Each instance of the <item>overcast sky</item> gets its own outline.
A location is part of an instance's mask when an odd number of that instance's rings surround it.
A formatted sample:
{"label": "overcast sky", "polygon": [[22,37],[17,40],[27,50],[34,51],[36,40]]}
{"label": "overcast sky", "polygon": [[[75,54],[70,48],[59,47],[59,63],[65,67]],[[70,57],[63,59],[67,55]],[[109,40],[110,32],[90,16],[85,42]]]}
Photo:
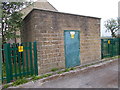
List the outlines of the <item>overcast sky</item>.
{"label": "overcast sky", "polygon": [[64,12],[69,13],[82,15],[89,16],[97,17],[101,18],[101,35],[103,36],[107,36],[105,35],[109,36],[111,34],[109,33],[105,33],[104,21],[108,20],[106,19],[114,18],[118,17],[118,3],[120,0],[46,0],[49,2],[60,12]]}

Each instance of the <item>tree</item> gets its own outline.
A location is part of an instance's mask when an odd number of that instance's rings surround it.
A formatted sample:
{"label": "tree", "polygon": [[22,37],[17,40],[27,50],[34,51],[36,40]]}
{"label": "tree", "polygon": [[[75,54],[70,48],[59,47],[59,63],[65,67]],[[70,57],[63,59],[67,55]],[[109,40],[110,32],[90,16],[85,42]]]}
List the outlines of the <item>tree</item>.
{"label": "tree", "polygon": [[111,18],[112,19],[107,20],[104,25],[106,28],[106,32],[111,32],[112,37],[117,37],[116,34],[116,32],[118,32],[120,25],[119,26],[120,18],[115,19]]}
{"label": "tree", "polygon": [[16,32],[19,31],[22,25],[22,15],[19,11],[24,7],[22,6],[28,6],[28,5],[32,3],[30,2],[2,2],[2,21],[1,19],[2,23],[1,21],[2,25],[2,33],[1,31],[2,35],[2,43],[4,43],[10,39],[16,39],[16,38],[20,36],[16,35]]}
{"label": "tree", "polygon": [[[1,3],[2,7],[1,5],[2,9],[2,13],[1,22],[0,22],[2,25],[2,31],[1,29],[2,37],[2,47],[3,49],[3,44],[7,42],[6,41],[10,40],[11,39],[15,39],[19,36],[16,35],[16,32],[20,30],[22,26],[22,15],[19,11],[24,7],[22,6],[27,6],[31,4],[33,2],[3,2]],[[4,54],[3,53],[4,53],[2,50],[2,54],[3,59],[2,59],[4,63]]]}

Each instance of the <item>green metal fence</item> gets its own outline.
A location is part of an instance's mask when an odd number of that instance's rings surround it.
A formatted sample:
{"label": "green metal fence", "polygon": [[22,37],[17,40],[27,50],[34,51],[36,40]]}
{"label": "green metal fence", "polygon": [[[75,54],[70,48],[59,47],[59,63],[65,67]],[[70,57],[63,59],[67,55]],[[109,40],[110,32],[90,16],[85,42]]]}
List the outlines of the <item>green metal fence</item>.
{"label": "green metal fence", "polygon": [[[2,53],[0,49],[0,86],[2,83]],[[1,45],[2,47],[1,39],[0,41],[0,48],[2,48]]]}
{"label": "green metal fence", "polygon": [[107,57],[111,57],[115,56],[120,55],[120,38],[115,38],[113,39],[101,39],[101,57],[102,59]]}
{"label": "green metal fence", "polygon": [[22,77],[26,77],[32,75],[38,75],[38,71],[37,58],[37,46],[36,42],[27,42],[23,43],[19,44],[20,43],[15,44],[11,44],[7,43],[3,45],[3,49],[4,55],[3,54],[4,62],[2,64],[2,79],[3,83],[6,82],[8,83],[12,81]]}

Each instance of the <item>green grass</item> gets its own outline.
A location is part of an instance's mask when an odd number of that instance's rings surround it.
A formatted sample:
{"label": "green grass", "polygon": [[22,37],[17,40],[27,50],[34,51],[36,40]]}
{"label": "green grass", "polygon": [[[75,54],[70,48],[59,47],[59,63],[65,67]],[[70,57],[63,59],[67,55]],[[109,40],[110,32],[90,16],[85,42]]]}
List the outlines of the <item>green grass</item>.
{"label": "green grass", "polygon": [[120,55],[117,57],[120,58]]}
{"label": "green grass", "polygon": [[10,85],[11,84],[5,84],[3,88],[7,88],[11,86],[16,86],[26,83],[30,81],[34,81],[40,79],[51,76],[52,75],[54,74],[50,73],[47,73],[49,74],[45,74],[40,76],[32,76],[32,77],[29,81],[28,79],[24,77],[19,79],[15,81]]}
{"label": "green grass", "polygon": [[111,58],[114,59],[120,58],[120,54],[119,56],[115,56]]}
{"label": "green grass", "polygon": [[33,76],[31,80],[33,80],[33,81],[43,78],[40,76]]}
{"label": "green grass", "polygon": [[71,70],[75,70],[75,68],[73,67],[71,68],[69,69]]}
{"label": "green grass", "polygon": [[45,74],[41,76],[43,78],[51,76],[53,74]]}
{"label": "green grass", "polygon": [[11,84],[13,85],[11,86],[17,86],[21,84],[27,83],[29,80],[25,78],[17,80]]}
{"label": "green grass", "polygon": [[54,72],[58,70],[58,68],[52,68],[51,71]]}
{"label": "green grass", "polygon": [[29,80],[25,78],[21,78],[23,79],[19,79],[15,81],[11,84],[5,84],[3,87],[4,89],[9,87],[12,86],[17,86],[28,82]]}
{"label": "green grass", "polygon": [[63,72],[64,71],[61,71],[57,72],[57,74],[62,74]]}
{"label": "green grass", "polygon": [[50,74],[46,74],[49,76],[54,75],[52,73],[48,73]]}
{"label": "green grass", "polygon": [[70,68],[66,68],[63,72],[69,72],[70,70]]}
{"label": "green grass", "polygon": [[4,89],[10,87],[10,85],[9,84],[5,84],[3,88]]}
{"label": "green grass", "polygon": [[65,70],[57,72],[57,74],[61,74],[65,72],[69,72],[71,70],[75,70],[75,68],[73,67],[71,68],[66,68]]}
{"label": "green grass", "polygon": [[46,74],[39,76],[33,76],[31,80],[34,80],[32,81],[40,79],[54,75],[51,73],[47,74]]}

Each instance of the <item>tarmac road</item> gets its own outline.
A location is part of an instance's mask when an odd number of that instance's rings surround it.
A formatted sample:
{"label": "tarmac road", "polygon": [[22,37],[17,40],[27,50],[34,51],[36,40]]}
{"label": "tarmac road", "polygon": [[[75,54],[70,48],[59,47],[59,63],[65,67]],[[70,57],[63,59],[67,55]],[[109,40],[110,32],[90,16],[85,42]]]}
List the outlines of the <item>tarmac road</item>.
{"label": "tarmac road", "polygon": [[107,65],[103,67],[100,67],[96,69],[90,70],[87,72],[68,76],[61,77],[53,80],[49,80],[49,81],[43,83],[39,82],[32,84],[28,84],[27,86],[25,85],[19,87],[22,88],[118,88],[118,62],[114,62],[114,63]]}
{"label": "tarmac road", "polygon": [[42,86],[38,86],[36,87],[45,88],[118,88],[118,64],[116,63],[114,64],[108,65],[107,67],[101,68],[97,70],[88,72],[74,76],[61,78],[47,82],[41,85]]}

